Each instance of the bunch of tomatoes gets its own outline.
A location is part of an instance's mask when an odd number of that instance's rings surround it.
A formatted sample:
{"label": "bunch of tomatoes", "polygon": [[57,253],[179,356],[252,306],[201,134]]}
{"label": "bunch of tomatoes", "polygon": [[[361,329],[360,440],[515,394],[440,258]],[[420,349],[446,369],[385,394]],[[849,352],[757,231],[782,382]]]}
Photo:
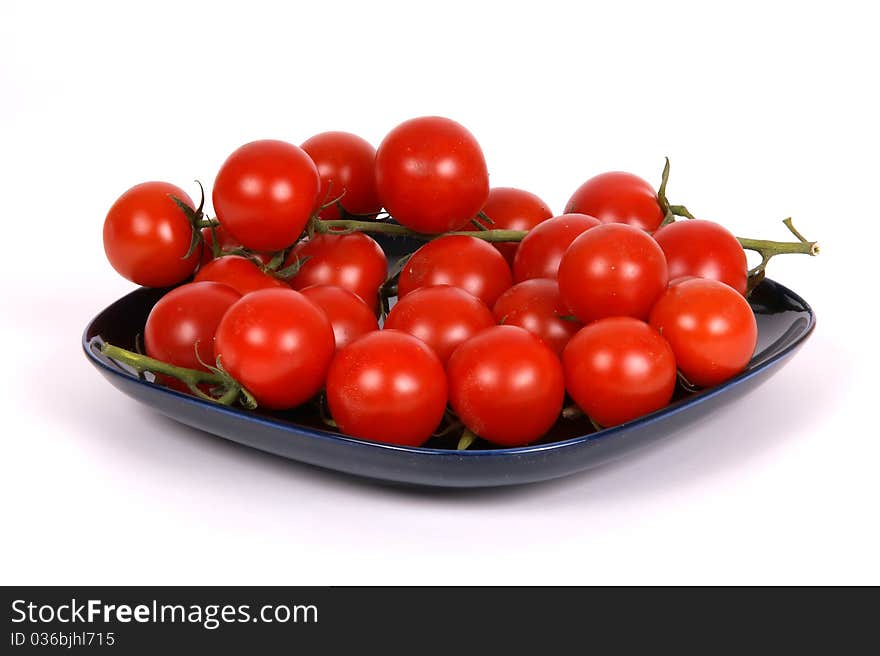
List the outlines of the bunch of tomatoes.
{"label": "bunch of tomatoes", "polygon": [[[473,135],[453,120],[423,116],[397,125],[376,149],[360,137],[344,132],[322,132],[298,146],[277,140],[256,141],[236,149],[221,166],[212,189],[213,219],[178,186],[150,181],[129,189],[112,205],[104,224],[104,247],[111,264],[121,275],[142,286],[170,288],[152,309],[143,332],[146,357],[131,357],[142,369],[156,371],[158,382],[225,403],[246,400],[265,409],[283,410],[319,402],[340,432],[360,438],[411,446],[420,446],[440,431],[461,430],[463,447],[477,436],[496,446],[511,447],[533,443],[549,431],[568,403],[601,427],[621,424],[668,405],[679,379],[696,388],[713,386],[743,371],[755,352],[757,324],[747,300],[749,271],[742,243],[722,226],[708,221],[674,218],[691,214],[665,199],[665,180],[659,192],[638,176],[616,171],[595,176],[575,190],[563,214],[555,216],[537,195],[517,188],[490,188],[485,157]],[[425,243],[392,267],[372,234],[416,236]]]}

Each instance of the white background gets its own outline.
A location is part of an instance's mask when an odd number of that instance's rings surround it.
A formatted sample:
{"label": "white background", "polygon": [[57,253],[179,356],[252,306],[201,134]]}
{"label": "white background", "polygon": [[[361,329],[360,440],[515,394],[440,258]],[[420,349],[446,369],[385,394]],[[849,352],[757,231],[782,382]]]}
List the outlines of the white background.
{"label": "white background", "polygon": [[[878,154],[880,147],[877,71],[880,54],[870,3],[685,3],[460,3],[372,2],[241,4],[4,2],[0,11],[0,220],[2,227],[0,403],[2,407],[0,580],[4,583],[285,583],[880,583],[877,391]],[[422,114],[448,115],[467,125],[484,146],[494,185],[522,186],[543,196],[558,213],[577,184],[602,170],[626,169],[657,182],[664,154],[672,157],[671,199],[746,236],[786,239],[780,220],[790,214],[806,237],[821,241],[823,255],[774,260],[770,274],[802,294],[818,312],[818,328],[810,342],[769,384],[679,437],[597,471],[546,484],[497,491],[415,492],[367,484],[239,447],[171,422],[114,391],[88,364],[79,349],[80,332],[93,314],[132,288],[105,262],[100,235],[104,215],[118,193],[148,178],[171,181],[192,190],[194,177],[210,183],[225,155],[246,141],[267,136],[299,143],[318,131],[344,128],[377,143],[399,121]]]}

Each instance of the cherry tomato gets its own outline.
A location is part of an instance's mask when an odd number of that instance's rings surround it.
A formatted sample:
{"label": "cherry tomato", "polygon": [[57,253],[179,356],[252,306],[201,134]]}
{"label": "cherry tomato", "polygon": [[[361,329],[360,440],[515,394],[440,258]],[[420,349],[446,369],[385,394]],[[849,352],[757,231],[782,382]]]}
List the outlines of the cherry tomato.
{"label": "cherry tomato", "polygon": [[654,233],[654,238],[661,247],[666,257],[670,279],[691,276],[722,281],[735,289],[745,296],[747,289],[748,268],[746,254],[734,235],[721,225],[710,221],[700,220],[686,220],[673,222],[661,228]]}
{"label": "cherry tomato", "polygon": [[289,289],[263,289],[245,295],[229,309],[220,322],[216,334],[216,351],[224,368],[253,395],[260,406],[270,409],[287,409],[300,405],[315,395],[323,386],[329,365],[335,351],[333,329],[325,313],[300,293]]}
{"label": "cherry tomato", "polygon": [[650,314],[650,322],[671,345],[679,369],[688,381],[698,386],[707,387],[720,383],[743,371],[754,353],[757,341],[757,326],[755,317],[746,299],[730,286],[714,280],[692,279],[683,281],[669,288],[656,303]]}
{"label": "cherry tomato", "polygon": [[508,447],[525,445],[539,438],[551,428],[561,411],[565,392],[561,362],[542,341],[524,329],[514,326],[496,326],[481,332],[464,343],[455,350],[448,363],[449,397],[451,405],[464,424],[477,435],[497,445]]}
{"label": "cherry tomato", "polygon": [[234,151],[223,164],[215,180],[212,199],[217,219],[230,235],[248,249],[259,251],[277,251],[292,245],[301,234],[318,204],[320,183],[318,171],[310,157],[299,147],[282,141],[264,140],[249,143]]}
{"label": "cherry tomato", "polygon": [[[193,282],[173,289],[163,296],[152,309],[146,322],[144,337],[147,356],[185,368],[207,370],[199,361],[212,365],[215,361],[214,340],[217,327],[226,312],[242,295],[229,286],[215,282]],[[198,358],[195,352],[198,345]]]}
{"label": "cherry tomato", "polygon": [[338,202],[323,209],[318,216],[322,219],[337,219],[341,217],[340,206],[348,213],[366,218],[377,214],[382,206],[377,194],[374,174],[376,151],[374,147],[359,136],[345,132],[334,131],[317,134],[304,142],[301,147],[312,159],[316,165],[320,176],[321,185],[319,195],[320,203],[324,204],[341,196]]}
{"label": "cherry tomato", "polygon": [[424,245],[415,252],[402,270],[398,284],[398,295],[400,299],[417,288],[435,285],[449,285],[461,288],[475,296],[491,307],[500,295],[512,285],[511,273],[503,256],[486,241],[465,235],[450,235],[438,238]]}
{"label": "cherry tomato", "polygon": [[[488,229],[523,230],[527,232],[542,222],[553,216],[546,203],[534,194],[521,189],[505,187],[490,188],[489,197],[481,211],[491,219],[492,223],[483,222]],[[502,243],[492,244],[504,257],[512,268],[518,243]],[[465,228],[469,230],[479,230],[472,222]]]}
{"label": "cherry tomato", "polygon": [[483,154],[475,138],[461,125],[449,119],[438,117],[423,117],[409,120],[397,126],[388,134],[378,148],[376,159],[376,180],[379,197],[387,211],[401,224],[421,233],[440,233],[462,229],[483,207],[489,194],[488,172]]}
{"label": "cherry tomato", "polygon": [[290,266],[298,260],[304,262],[300,270],[289,282],[295,290],[317,285],[329,285],[338,286],[353,292],[372,308],[377,307],[378,291],[388,273],[387,259],[380,246],[366,234],[356,232],[347,234],[319,234],[311,239],[299,242],[289,254],[284,266]]}
{"label": "cherry tomato", "polygon": [[566,251],[559,266],[558,277],[559,288],[563,301],[576,317],[584,323],[611,316],[628,316],[646,320],[655,301],[666,288],[668,280],[667,265],[662,251],[652,237],[640,229],[625,224],[604,224],[589,230],[575,239]]}
{"label": "cherry tomato", "polygon": [[343,433],[365,439],[407,446],[420,446],[428,440],[441,422],[447,403],[447,383],[443,367],[434,352],[423,342],[408,334],[395,330],[382,330],[365,335],[339,351],[333,360],[328,374],[326,392],[330,413]]}
{"label": "cherry tomato", "polygon": [[584,412],[602,426],[612,426],[626,422],[664,407],[671,400],[676,382],[676,364],[672,349],[658,332],[642,321],[626,317],[609,317],[595,322],[583,328],[570,340],[563,353],[563,360],[566,388],[573,399]]}
{"label": "cherry tomato", "polygon": [[325,312],[332,325],[337,350],[342,348],[361,336],[365,334],[379,329],[377,319],[373,312],[360,297],[349,291],[340,287],[327,285],[319,285],[302,289],[301,293]]}
{"label": "cherry tomato", "polygon": [[191,275],[200,261],[201,252],[198,247],[189,257],[185,257],[192,241],[193,227],[184,211],[172,199],[172,195],[194,209],[192,199],[179,187],[163,182],[146,182],[134,186],[117,199],[108,212],[103,227],[103,241],[106,255],[114,269],[127,279],[140,285],[151,287],[167,287],[181,282]]}
{"label": "cherry tomato", "polygon": [[651,232],[657,229],[664,218],[664,214],[660,207],[656,191],[647,181],[630,173],[622,172],[607,172],[589,179],[576,190],[566,206],[566,212],[575,212],[587,214],[595,217],[604,223],[623,223]]}
{"label": "cherry tomato", "polygon": [[559,356],[570,339],[583,325],[572,317],[562,301],[556,280],[537,278],[516,284],[499,297],[493,308],[493,315],[499,324],[518,326],[527,330],[538,337]]}
{"label": "cherry tomato", "polygon": [[290,288],[287,283],[262,270],[249,258],[233,255],[226,255],[211,261],[204,265],[195,276],[195,281],[212,281],[222,283],[231,287],[243,295],[261,289],[277,288],[286,289]]}
{"label": "cherry tomato", "polygon": [[391,310],[384,324],[385,329],[398,329],[417,337],[431,347],[441,361],[445,365],[455,348],[474,335],[496,324],[491,312],[478,298],[459,288],[445,285],[418,288],[399,301]]}
{"label": "cherry tomato", "polygon": [[521,282],[528,279],[539,278],[556,279],[560,261],[565,251],[574,239],[587,230],[601,224],[597,219],[583,214],[565,214],[544,221],[530,231],[520,243],[514,258],[513,273],[515,282]]}

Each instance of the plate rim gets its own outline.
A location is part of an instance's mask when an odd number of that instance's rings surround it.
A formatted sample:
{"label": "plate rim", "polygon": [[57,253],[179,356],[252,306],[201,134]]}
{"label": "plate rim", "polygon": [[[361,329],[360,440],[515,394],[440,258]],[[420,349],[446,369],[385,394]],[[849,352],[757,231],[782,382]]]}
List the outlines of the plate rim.
{"label": "plate rim", "polygon": [[714,387],[702,391],[627,422],[590,433],[552,442],[515,447],[461,450],[406,446],[368,440],[303,425],[292,425],[253,414],[246,409],[217,404],[144,380],[120,368],[111,366],[94,352],[88,335],[96,320],[118,302],[151,288],[140,287],[115,300],[92,317],[82,333],[81,346],[88,360],[96,367],[126,380],[175,397],[184,402],[246,420],[259,423],[294,434],[301,434],[327,441],[387,451],[438,457],[473,458],[492,458],[529,455],[562,449],[613,438],[618,435],[667,417],[673,416],[697,404],[704,402],[757,375],[793,354],[814,332],[816,325],[815,311],[798,293],[769,278],[762,281],[775,285],[803,306],[808,318],[806,329],[796,340],[762,363]]}

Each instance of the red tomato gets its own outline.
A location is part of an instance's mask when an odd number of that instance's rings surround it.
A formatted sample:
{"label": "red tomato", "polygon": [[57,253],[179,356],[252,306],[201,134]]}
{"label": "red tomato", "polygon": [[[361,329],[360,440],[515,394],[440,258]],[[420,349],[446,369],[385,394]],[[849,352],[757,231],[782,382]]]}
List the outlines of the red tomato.
{"label": "red tomato", "polygon": [[377,319],[373,312],[360,297],[349,291],[340,287],[325,285],[304,288],[301,293],[325,312],[332,325],[337,349],[342,348],[363,335],[379,329]]}
{"label": "red tomato", "polygon": [[681,282],[669,288],[656,303],[650,314],[650,322],[671,345],[679,369],[688,381],[698,386],[707,387],[723,382],[744,370],[754,353],[757,341],[757,326],[755,317],[746,299],[730,286],[714,280],[693,279]]}
{"label": "red tomato", "polygon": [[671,400],[676,382],[676,364],[672,349],[658,332],[642,321],[626,317],[609,317],[595,322],[581,329],[566,346],[563,356],[566,388],[573,399],[584,412],[602,426],[612,426],[626,422],[664,407]]}
{"label": "red tomato", "polygon": [[322,219],[340,219],[340,205],[349,214],[373,216],[378,213],[382,206],[377,194],[374,174],[376,151],[374,147],[359,136],[346,132],[332,131],[315,135],[302,144],[302,148],[316,164],[320,177],[321,184],[319,196],[320,203],[324,204],[342,195],[338,202],[322,210],[318,216]]}
{"label": "red tomato", "polygon": [[[492,224],[484,223],[488,229],[522,230],[528,231],[547,219],[551,218],[552,214],[546,203],[534,194],[517,188],[500,187],[490,189],[489,198],[481,211],[492,220]],[[493,243],[494,247],[504,256],[508,263],[512,268],[518,243]],[[469,230],[479,230],[472,223],[465,227]]]}
{"label": "red tomato", "polygon": [[454,351],[448,363],[449,391],[450,402],[457,415],[468,428],[481,437],[497,445],[508,447],[521,446],[536,440],[548,431],[555,422],[562,408],[564,393],[563,371],[559,360],[541,340],[522,328],[514,326],[496,326],[483,331],[465,342]]}
{"label": "red tomato", "polygon": [[511,273],[503,256],[486,241],[465,235],[450,235],[438,238],[424,245],[414,253],[401,272],[398,284],[398,295],[400,299],[417,288],[436,285],[449,285],[461,288],[475,296],[491,307],[500,295],[512,285]]}
{"label": "red tomato", "polygon": [[269,409],[288,409],[306,402],[322,388],[330,362],[335,351],[333,329],[325,313],[300,293],[289,289],[264,289],[245,295],[229,309],[220,322],[216,334],[216,351],[224,368],[253,395],[259,405]]}
{"label": "red tomato", "polygon": [[734,235],[721,225],[710,221],[700,220],[684,220],[668,224],[655,232],[654,237],[666,256],[670,279],[691,276],[722,281],[745,296],[747,289],[748,267],[745,252]]}
{"label": "red tomato", "polygon": [[587,214],[595,217],[604,223],[624,223],[651,232],[657,229],[664,218],[664,214],[660,207],[656,191],[648,182],[630,173],[622,172],[608,172],[596,176],[588,180],[577,189],[566,206],[566,212],[575,212]]}
{"label": "red tomato", "polygon": [[587,230],[601,224],[597,219],[581,214],[565,214],[547,220],[532,229],[520,243],[515,255],[513,268],[514,282],[521,282],[528,279],[539,278],[556,279],[560,261],[565,251],[574,239]]}
{"label": "red tomato", "polygon": [[385,138],[378,148],[376,159],[376,180],[379,197],[387,211],[401,224],[421,233],[440,233],[462,229],[484,206],[489,192],[488,172],[483,154],[475,138],[461,125],[449,119],[438,117],[423,117],[409,120],[395,127]]}
{"label": "red tomato", "polygon": [[311,239],[299,242],[289,254],[284,266],[290,266],[298,260],[305,261],[298,273],[291,279],[290,284],[295,290],[317,285],[330,285],[342,287],[356,294],[372,308],[377,307],[378,291],[388,273],[387,259],[380,246],[366,234],[354,232],[347,234],[319,234]]}
{"label": "red tomato", "polygon": [[666,288],[668,280],[667,265],[662,251],[652,237],[640,229],[621,224],[605,224],[594,228],[577,237],[566,251],[559,266],[558,277],[559,288],[563,301],[576,317],[585,323],[611,316],[628,316],[646,320],[655,301]]}
{"label": "red tomato", "polygon": [[499,324],[518,326],[527,330],[538,337],[559,356],[570,339],[583,326],[579,321],[565,319],[571,314],[563,303],[555,280],[536,278],[516,284],[499,297],[493,308],[493,315]]}
{"label": "red tomato", "polygon": [[199,271],[195,277],[195,281],[212,281],[222,283],[231,287],[243,295],[261,289],[276,288],[289,289],[289,285],[283,281],[262,270],[251,259],[241,256],[227,255],[208,262]]}
{"label": "red tomato", "polygon": [[400,300],[391,310],[384,324],[385,329],[398,329],[417,337],[433,349],[441,361],[445,365],[455,348],[474,335],[496,324],[491,312],[479,299],[464,290],[446,285],[420,287]]}
{"label": "red tomato", "polygon": [[273,140],[263,140],[249,143],[234,151],[223,164],[215,180],[212,199],[217,218],[230,235],[248,249],[259,251],[277,251],[291,246],[302,233],[318,204],[320,181],[317,168],[305,151],[289,143]]}
{"label": "red tomato", "polygon": [[[214,340],[217,327],[228,308],[241,298],[241,294],[226,285],[214,282],[193,282],[173,289],[163,296],[152,309],[146,322],[144,337],[147,356],[178,366],[193,369],[208,370],[199,362],[199,356],[203,362],[211,365],[215,364]],[[198,344],[198,357],[195,353]]]}
{"label": "red tomato", "polygon": [[365,335],[339,351],[333,360],[328,374],[326,392],[330,413],[343,433],[365,439],[407,446],[419,446],[425,443],[440,424],[446,408],[447,396],[446,376],[439,360],[428,346],[411,335],[395,330],[382,330]]}
{"label": "red tomato", "polygon": [[195,209],[191,198],[180,188],[165,182],[146,182],[128,189],[110,208],[103,226],[103,241],[106,255],[114,269],[128,280],[149,287],[165,287],[179,283],[191,275],[199,263],[201,252],[198,247],[189,257],[184,258],[192,242],[193,226],[184,211],[172,200],[173,196]]}

